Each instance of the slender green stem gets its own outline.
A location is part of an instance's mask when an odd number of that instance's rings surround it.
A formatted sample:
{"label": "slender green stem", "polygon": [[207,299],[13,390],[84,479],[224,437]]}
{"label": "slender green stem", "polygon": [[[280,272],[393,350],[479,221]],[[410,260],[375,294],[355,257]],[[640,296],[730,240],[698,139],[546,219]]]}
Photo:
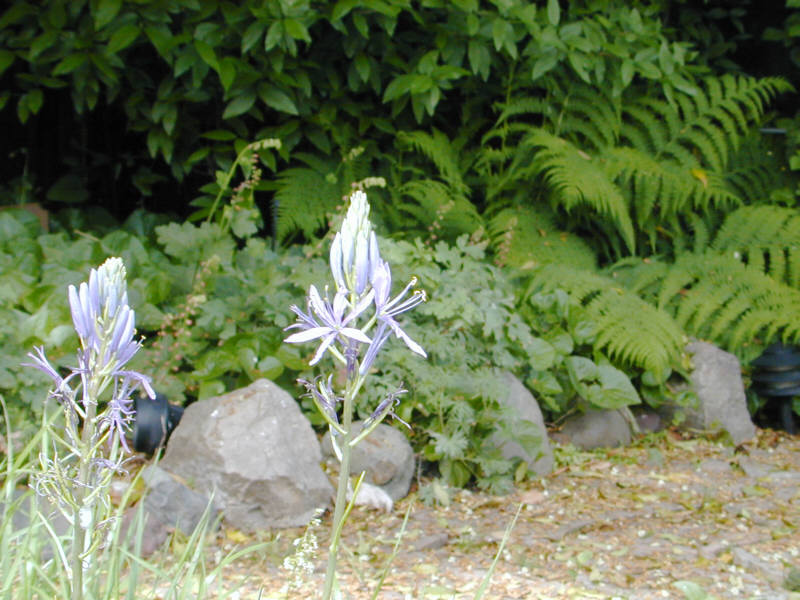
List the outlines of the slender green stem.
{"label": "slender green stem", "polygon": [[349,379],[343,403],[342,426],[345,431],[341,445],[341,460],[332,527],[332,534],[329,546],[329,552],[323,596],[323,600],[330,600],[336,575],[338,545],[340,540],[343,523],[339,523],[345,518],[346,497],[349,480],[351,449],[349,441],[352,437],[352,416],[355,387]]}

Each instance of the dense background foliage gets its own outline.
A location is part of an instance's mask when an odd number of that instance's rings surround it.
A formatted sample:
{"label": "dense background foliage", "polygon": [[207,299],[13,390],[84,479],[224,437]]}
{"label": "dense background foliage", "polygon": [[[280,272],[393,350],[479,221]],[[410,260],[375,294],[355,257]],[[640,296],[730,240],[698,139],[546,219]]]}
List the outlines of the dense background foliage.
{"label": "dense background foliage", "polygon": [[42,203],[49,212],[48,229],[24,210],[0,211],[0,326],[8,338],[0,351],[0,388],[20,416],[40,408],[44,382],[18,365],[25,353],[41,342],[64,365],[69,329],[64,290],[110,254],[120,254],[128,266],[139,329],[147,337],[141,365],[174,400],[192,401],[268,376],[290,389],[304,364],[300,349],[281,344],[289,304],[300,302],[308,284],[324,278],[328,228],[353,185],[367,190],[389,259],[401,265],[397,278],[416,273],[432,298],[410,326],[432,356],[426,363],[397,353],[382,365],[377,392],[403,379],[413,390],[400,415],[415,422],[414,442],[451,483],[462,485],[474,477],[483,485],[501,490],[515,468],[493,448],[500,373],[513,371],[539,396],[550,420],[585,408],[664,402],[671,397],[669,377],[690,367],[683,350],[688,335],[708,339],[750,361],[770,340],[800,341],[800,214],[797,203],[800,138],[793,85],[800,79],[796,1],[780,11],[765,11],[748,1],[718,2],[583,0],[579,2],[354,0],[277,2],[14,0],[0,16],[0,115],[5,131],[0,204]]}

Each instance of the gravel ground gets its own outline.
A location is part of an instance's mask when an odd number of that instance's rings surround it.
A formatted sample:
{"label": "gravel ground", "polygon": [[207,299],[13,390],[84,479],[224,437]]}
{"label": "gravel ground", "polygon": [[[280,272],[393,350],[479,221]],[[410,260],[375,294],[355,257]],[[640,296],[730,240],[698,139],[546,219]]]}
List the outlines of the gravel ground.
{"label": "gravel ground", "polygon": [[[547,478],[525,483],[511,495],[498,497],[472,491],[454,492],[448,506],[425,506],[412,494],[389,513],[355,509],[345,528],[345,545],[340,562],[340,580],[344,598],[370,598],[392,550],[406,511],[411,507],[405,534],[378,599],[473,599],[492,564],[506,530],[519,508],[519,516],[496,565],[485,599],[612,598],[645,600],[659,598],[744,598],[800,600],[800,595],[784,588],[787,575],[800,564],[800,438],[761,430],[757,440],[737,447],[705,439],[685,439],[673,432],[645,438],[629,448],[589,452],[557,447],[559,467]],[[280,565],[304,530],[289,530],[268,538],[267,547],[233,564],[217,584],[233,598],[273,599],[318,598],[324,574],[329,518],[327,514],[315,531],[320,549],[309,565],[312,570],[297,587],[287,589],[289,574]],[[259,540],[223,529],[216,542],[216,557]]]}

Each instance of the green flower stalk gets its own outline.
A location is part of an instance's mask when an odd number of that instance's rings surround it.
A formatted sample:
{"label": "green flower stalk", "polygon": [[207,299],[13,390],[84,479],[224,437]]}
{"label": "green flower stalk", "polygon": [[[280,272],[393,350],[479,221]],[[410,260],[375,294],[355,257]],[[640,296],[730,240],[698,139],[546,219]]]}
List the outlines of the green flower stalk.
{"label": "green flower stalk", "polygon": [[380,349],[393,334],[404,342],[410,350],[426,358],[426,352],[401,327],[395,317],[415,307],[427,298],[423,290],[412,290],[417,282],[413,278],[398,295],[390,299],[391,273],[388,263],[381,259],[376,236],[369,218],[370,207],[365,192],[357,191],[351,196],[349,206],[340,230],[334,237],[330,253],[330,263],[335,289],[332,301],[328,296],[328,287],[321,295],[316,286],[310,285],[305,312],[296,306],[290,307],[297,317],[297,322],[286,329],[299,329],[285,339],[289,343],[304,343],[319,340],[319,345],[309,365],[316,365],[327,353],[346,370],[345,390],[338,394],[332,387],[333,376],[319,377],[313,381],[299,380],[330,428],[333,448],[340,461],[340,470],[335,503],[323,600],[329,600],[337,588],[336,577],[337,551],[343,525],[358,494],[359,479],[349,505],[347,500],[351,448],[364,439],[389,415],[393,416],[400,397],[406,390],[400,388],[379,403],[356,437],[353,431],[353,415],[355,398],[365,381]]}
{"label": "green flower stalk", "polygon": [[109,487],[114,474],[122,470],[125,452],[129,451],[124,435],[133,416],[132,393],[140,386],[151,399],[155,397],[149,377],[124,368],[142,345],[135,338],[135,314],[128,304],[125,268],[120,258],[109,258],[97,269],[92,269],[89,280],[78,287],[69,286],[68,295],[73,323],[80,341],[76,365],[65,378],[51,365],[41,347],[28,355],[34,361],[28,364],[46,373],[55,383],[49,397],[59,403],[64,413],[64,436],[53,431],[53,454],[45,447],[40,455],[41,471],[35,478],[34,486],[37,493],[49,497],[69,521],[72,532],[71,560],[64,567],[70,575],[72,600],[84,598],[85,586],[84,576],[91,565],[92,552],[104,543],[104,532],[110,521]]}

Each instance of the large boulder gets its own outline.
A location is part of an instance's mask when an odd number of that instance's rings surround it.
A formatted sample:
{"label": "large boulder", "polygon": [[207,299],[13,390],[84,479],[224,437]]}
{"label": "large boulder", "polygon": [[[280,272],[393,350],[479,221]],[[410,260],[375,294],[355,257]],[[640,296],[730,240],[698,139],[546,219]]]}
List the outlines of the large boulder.
{"label": "large boulder", "polygon": [[[363,440],[353,448],[351,454],[350,473],[357,475],[365,471],[365,482],[380,487],[395,502],[407,495],[414,472],[415,460],[413,449],[407,438],[401,431],[382,422]],[[328,459],[333,459],[334,455],[328,431],[322,439],[322,450]],[[356,434],[361,431],[362,422],[356,422],[353,427]],[[338,470],[338,460],[336,464]]]}
{"label": "large boulder", "polygon": [[[509,372],[504,372],[500,378],[500,382],[505,390],[506,394],[500,394],[500,402],[501,408],[507,408],[510,420],[508,424],[511,434],[510,438],[497,434],[493,435],[493,441],[500,446],[504,458],[508,459],[519,458],[528,463],[531,470],[540,476],[548,475],[552,471],[554,464],[554,459],[540,407],[533,395],[516,376]],[[515,439],[515,431],[522,431],[520,424],[528,431],[533,431],[539,439],[538,451],[532,454],[522,446],[520,442]]]}
{"label": "large boulder", "polygon": [[694,368],[690,376],[690,385],[698,400],[696,407],[682,408],[684,419],[681,425],[691,429],[706,430],[721,429],[727,432],[735,444],[740,444],[755,437],[756,431],[748,410],[739,360],[733,355],[709,343],[700,341],[692,341],[686,348],[691,355]]}
{"label": "large boulder", "polygon": [[559,433],[558,439],[571,443],[580,449],[587,450],[598,448],[624,446],[630,443],[632,438],[631,424],[621,410],[589,410],[584,413],[571,417],[567,420]]}
{"label": "large boulder", "polygon": [[259,530],[306,525],[319,509],[329,506],[334,490],[320,465],[322,458],[318,439],[293,397],[269,380],[258,380],[248,387],[189,405],[170,439],[161,467],[179,477],[194,489],[214,498],[214,503],[222,509],[224,518],[231,526],[248,532]]}

